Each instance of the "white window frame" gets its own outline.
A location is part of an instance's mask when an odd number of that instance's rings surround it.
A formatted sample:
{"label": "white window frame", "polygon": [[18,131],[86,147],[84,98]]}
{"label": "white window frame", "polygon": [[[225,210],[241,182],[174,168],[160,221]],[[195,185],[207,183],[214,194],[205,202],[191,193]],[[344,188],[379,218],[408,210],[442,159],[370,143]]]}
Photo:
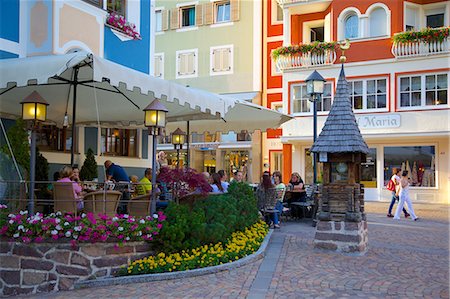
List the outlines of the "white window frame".
{"label": "white window frame", "polygon": [[195,15],[194,20],[194,24],[189,26],[183,26],[182,19],[182,14],[184,9],[191,8],[193,7],[195,12],[195,8],[197,4],[198,6],[198,1],[193,1],[195,2],[180,3],[176,5],[179,11],[179,17],[178,15],[179,21],[179,29],[177,29],[177,33],[178,32],[181,30],[189,30],[196,29],[198,28],[195,21],[196,17]]}
{"label": "white window frame", "polygon": [[[397,95],[396,95],[398,99],[397,103],[397,107],[396,107],[398,111],[419,110],[428,110],[439,109],[450,108],[450,72],[431,72],[427,73],[423,73],[411,74],[403,76],[398,76],[397,79]],[[441,75],[446,73],[447,77],[447,104],[443,105],[426,105],[426,76],[433,75]],[[417,106],[401,107],[401,79],[404,78],[416,77],[421,76],[421,105]]]}
{"label": "white window frame", "polygon": [[[296,83],[291,85],[290,88],[290,93],[291,97],[290,100],[291,115],[296,116],[306,116],[313,115],[313,110],[312,103],[309,99],[309,96],[308,99],[308,103],[309,111],[307,112],[295,112],[294,109],[294,88],[300,86],[306,86],[306,82],[301,82],[303,83]],[[334,95],[334,86],[333,82],[329,81],[324,83],[327,84],[331,85],[331,96],[330,94],[331,102],[330,110],[333,103]],[[317,110],[317,114],[320,115],[326,115],[330,112],[329,111],[325,111]],[[321,99],[323,103],[323,95]]]}
{"label": "white window frame", "polygon": [[[277,18],[278,14],[277,12],[279,5],[277,1],[271,1],[271,25],[276,25],[283,24],[283,15],[281,20],[279,20]],[[281,9],[283,13],[283,8],[281,8]]]}
{"label": "white window frame", "polygon": [[[160,57],[160,76],[156,76],[155,72],[153,75],[158,78],[164,79],[164,63],[165,57],[163,52],[159,53],[155,53],[154,56],[155,61],[157,57]],[[156,70],[156,67],[154,67],[154,70]]]}
{"label": "white window frame", "polygon": [[[214,0],[213,3],[213,24],[222,24],[231,22],[231,1],[229,0]],[[227,20],[222,21],[218,21],[218,9],[220,5],[225,5],[223,4],[228,4],[229,6],[229,19]]]}
{"label": "white window frame", "polygon": [[[444,13],[444,26],[450,26],[450,4],[448,1],[444,2],[433,3],[424,5],[417,4],[410,2],[404,1],[404,15],[406,15],[406,9],[409,8],[416,10],[417,14],[415,22],[415,26],[414,30],[420,30],[426,27],[426,16],[442,12]],[[404,29],[406,32],[406,22],[402,22],[404,23]]]}
{"label": "white window frame", "polygon": [[[389,107],[389,89],[390,91],[389,84],[389,78],[384,76],[380,76],[378,77],[365,78],[351,79],[352,78],[347,79],[348,83],[361,81],[362,83],[362,94],[363,100],[362,98],[363,108],[361,109],[355,109],[353,105],[353,100],[351,96],[352,106],[352,108],[355,113],[377,112],[383,112],[388,111]],[[380,80],[381,79],[385,79],[386,81],[386,107],[382,108],[372,108],[368,109],[367,106],[367,82],[370,81],[376,80]],[[349,87],[349,92],[351,92],[351,90]]]}
{"label": "white window frame", "polygon": [[[389,7],[382,3],[375,3],[368,8],[366,12],[367,16],[368,16],[367,29],[368,38],[375,38],[386,37],[391,36],[391,12],[389,8]],[[385,27],[386,25],[386,31],[384,35],[372,36],[370,34],[370,23],[371,19],[370,17],[373,10],[375,10],[376,9],[383,9],[386,15],[386,22]]]}
{"label": "white window frame", "polygon": [[[187,78],[193,78],[198,77],[198,48],[194,49],[189,49],[176,51],[176,79]],[[189,53],[193,53],[194,55],[193,70],[193,74],[179,74],[180,69],[179,62],[179,55],[182,54],[187,54]]]}
{"label": "white window frame", "polygon": [[[162,33],[163,32],[162,27],[162,13],[163,9],[161,8],[155,8],[155,33],[158,34]],[[158,30],[158,16],[159,14],[160,24],[161,30]]]}
{"label": "white window frame", "polygon": [[[224,45],[220,46],[210,47],[210,76],[224,75],[233,74],[234,72],[234,46],[232,45]],[[215,67],[214,62],[215,62],[213,54],[215,50],[219,50],[217,49],[228,49],[230,52],[229,56],[230,54],[229,60],[230,68],[229,70],[221,71],[213,71],[214,65]]]}

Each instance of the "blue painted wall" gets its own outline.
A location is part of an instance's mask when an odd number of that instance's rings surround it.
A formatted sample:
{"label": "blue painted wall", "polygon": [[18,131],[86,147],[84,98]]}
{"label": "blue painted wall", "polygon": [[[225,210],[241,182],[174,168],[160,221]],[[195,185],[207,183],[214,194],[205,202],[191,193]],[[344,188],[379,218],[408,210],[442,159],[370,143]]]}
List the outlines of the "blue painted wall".
{"label": "blue painted wall", "polygon": [[17,54],[12,53],[0,50],[0,59],[17,58],[20,56]]}
{"label": "blue painted wall", "polygon": [[140,7],[140,34],[143,40],[131,40],[122,42],[111,30],[110,28],[105,26],[104,39],[104,58],[133,69],[149,74],[150,33],[150,0],[141,0]]}
{"label": "blue painted wall", "polygon": [[19,0],[0,0],[0,38],[6,39],[15,42],[19,43],[19,15],[20,7]]}
{"label": "blue painted wall", "polygon": [[27,47],[27,57],[34,53],[38,53],[42,56],[42,53],[52,53],[52,41],[53,23],[52,19],[53,13],[52,4],[51,0],[27,0],[27,26],[29,26],[29,22],[31,11],[37,2],[41,2],[45,7],[47,11],[47,20],[41,20],[42,23],[47,22],[47,33],[45,41],[41,45],[37,46],[37,45],[33,43],[30,37],[30,30],[28,30],[28,34],[27,39],[28,40]]}

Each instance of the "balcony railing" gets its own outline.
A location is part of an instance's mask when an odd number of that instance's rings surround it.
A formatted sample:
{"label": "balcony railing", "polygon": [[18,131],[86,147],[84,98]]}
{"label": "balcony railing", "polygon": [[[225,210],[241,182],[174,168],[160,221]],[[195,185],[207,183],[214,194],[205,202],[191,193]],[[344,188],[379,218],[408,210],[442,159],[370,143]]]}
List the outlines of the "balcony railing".
{"label": "balcony railing", "polygon": [[336,59],[336,50],[326,50],[321,53],[315,53],[309,52],[303,53],[299,53],[284,55],[280,55],[276,58],[273,59],[279,69],[283,71],[284,70],[299,68],[306,68],[314,66],[329,65],[333,64]]}
{"label": "balcony railing", "polygon": [[432,41],[430,42],[420,41],[402,42],[394,43],[392,47],[392,54],[397,58],[403,58],[423,56],[442,54],[446,53],[450,53],[450,42],[449,38],[446,38],[442,41]]}

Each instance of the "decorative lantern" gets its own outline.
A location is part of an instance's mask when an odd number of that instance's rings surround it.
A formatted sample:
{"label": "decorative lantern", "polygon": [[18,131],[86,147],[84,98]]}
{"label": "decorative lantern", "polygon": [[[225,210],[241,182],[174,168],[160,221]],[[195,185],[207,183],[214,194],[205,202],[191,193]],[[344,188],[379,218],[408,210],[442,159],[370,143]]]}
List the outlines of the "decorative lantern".
{"label": "decorative lantern", "polygon": [[42,122],[46,121],[47,111],[47,106],[49,105],[44,99],[37,91],[34,91],[21,102],[22,106],[22,116],[23,120],[28,121],[26,120],[42,121]]}
{"label": "decorative lantern", "polygon": [[186,133],[184,132],[179,128],[177,128],[172,134],[172,143],[175,147],[175,148],[179,147],[182,148],[182,145],[185,143]]}
{"label": "decorative lantern", "polygon": [[324,84],[326,80],[315,70],[309,77],[305,80],[307,85],[307,94],[311,96],[319,95],[323,94],[324,90]]}
{"label": "decorative lantern", "polygon": [[145,126],[151,129],[161,128],[165,127],[166,119],[166,114],[168,111],[166,107],[157,99],[156,99],[148,105],[144,110],[145,114],[145,118],[144,122]]}

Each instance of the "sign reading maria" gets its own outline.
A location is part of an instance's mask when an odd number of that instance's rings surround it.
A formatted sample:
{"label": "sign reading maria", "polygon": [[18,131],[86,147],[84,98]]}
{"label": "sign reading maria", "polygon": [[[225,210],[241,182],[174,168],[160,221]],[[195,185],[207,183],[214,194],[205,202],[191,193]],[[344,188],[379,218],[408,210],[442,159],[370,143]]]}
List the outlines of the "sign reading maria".
{"label": "sign reading maria", "polygon": [[393,128],[400,127],[400,115],[396,114],[390,114],[388,115],[366,115],[356,116],[356,120],[360,129],[370,129],[389,128]]}

